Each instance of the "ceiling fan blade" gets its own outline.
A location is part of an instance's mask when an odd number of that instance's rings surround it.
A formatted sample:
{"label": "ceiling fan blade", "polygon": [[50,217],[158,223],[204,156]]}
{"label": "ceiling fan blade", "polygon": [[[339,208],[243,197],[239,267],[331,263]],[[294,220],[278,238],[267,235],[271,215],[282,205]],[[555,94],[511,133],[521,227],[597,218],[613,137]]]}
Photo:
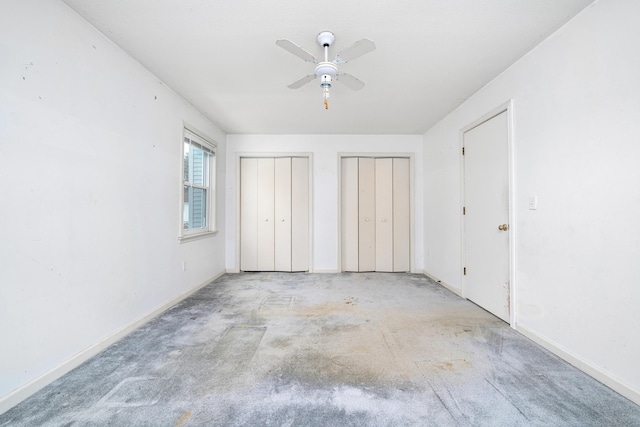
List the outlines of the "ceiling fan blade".
{"label": "ceiling fan blade", "polygon": [[362,89],[365,85],[363,82],[352,75],[345,73],[341,73],[336,76],[336,80],[339,81],[346,86],[353,90],[358,90]]}
{"label": "ceiling fan blade", "polygon": [[356,42],[352,45],[350,47],[346,48],[337,54],[335,60],[336,63],[345,63],[356,58],[374,50],[376,47],[374,42],[366,38],[364,38]]}
{"label": "ceiling fan blade", "polygon": [[308,83],[316,78],[316,74],[312,74],[304,77],[296,81],[289,85],[287,86],[291,89],[296,89]]}
{"label": "ceiling fan blade", "polygon": [[302,59],[307,62],[317,63],[318,61],[314,56],[294,43],[287,39],[281,39],[276,41],[276,44],[286,50]]}

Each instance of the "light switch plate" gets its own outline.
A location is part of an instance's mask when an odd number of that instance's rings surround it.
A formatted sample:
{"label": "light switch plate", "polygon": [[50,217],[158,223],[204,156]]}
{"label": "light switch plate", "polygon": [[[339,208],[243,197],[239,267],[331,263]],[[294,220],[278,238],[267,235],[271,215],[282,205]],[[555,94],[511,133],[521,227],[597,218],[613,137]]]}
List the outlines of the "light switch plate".
{"label": "light switch plate", "polygon": [[529,209],[532,210],[536,210],[537,208],[537,196],[535,195],[533,195],[529,197]]}

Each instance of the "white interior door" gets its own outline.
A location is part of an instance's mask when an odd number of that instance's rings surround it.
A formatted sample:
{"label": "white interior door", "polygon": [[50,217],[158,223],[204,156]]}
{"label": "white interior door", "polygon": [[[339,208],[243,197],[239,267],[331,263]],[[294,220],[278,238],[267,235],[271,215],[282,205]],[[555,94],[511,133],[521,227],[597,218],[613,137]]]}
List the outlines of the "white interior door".
{"label": "white interior door", "polygon": [[275,221],[274,225],[275,229],[274,248],[275,265],[274,267],[276,271],[292,271],[292,168],[292,159],[288,157],[286,158],[275,158],[275,165],[274,178],[275,186],[274,190],[275,203],[274,207],[275,217]]}
{"label": "white interior door", "polygon": [[257,265],[257,271],[274,271],[275,267],[275,239],[274,216],[274,194],[275,188],[274,184],[275,162],[275,158],[257,158],[258,167],[257,196],[258,204],[257,208],[258,214],[258,223],[257,238],[258,242]]}
{"label": "white interior door", "polygon": [[359,158],[358,165],[358,205],[359,209],[358,216],[358,271],[364,272],[376,270],[375,200],[375,159],[371,158]]}
{"label": "white interior door", "polygon": [[291,159],[291,271],[309,271],[309,159],[305,157],[297,157]]}
{"label": "white interior door", "polygon": [[464,175],[465,213],[464,217],[465,233],[465,260],[464,291],[466,297],[500,318],[509,322],[510,310],[509,229],[508,130],[507,113],[503,112],[464,133]]}
{"label": "white interior door", "polygon": [[393,158],[375,158],[375,271],[384,272],[393,272],[394,245],[393,226],[394,222],[393,213]]}

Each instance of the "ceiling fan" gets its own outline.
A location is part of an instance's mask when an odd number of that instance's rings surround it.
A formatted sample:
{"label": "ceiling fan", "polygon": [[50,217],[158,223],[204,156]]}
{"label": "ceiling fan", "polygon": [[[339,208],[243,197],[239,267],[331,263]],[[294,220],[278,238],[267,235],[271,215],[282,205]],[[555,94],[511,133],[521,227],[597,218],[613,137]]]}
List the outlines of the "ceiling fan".
{"label": "ceiling fan", "polygon": [[318,34],[317,39],[318,44],[324,49],[324,60],[320,61],[311,54],[299,46],[287,39],[276,40],[276,44],[286,50],[307,62],[315,63],[314,73],[306,76],[287,86],[291,89],[296,89],[319,77],[323,92],[323,97],[325,109],[328,109],[329,88],[334,80],[339,81],[346,86],[353,90],[359,90],[364,87],[364,83],[350,74],[338,72],[338,64],[342,64],[375,50],[375,46],[374,42],[366,38],[361,39],[349,47],[338,53],[332,61],[329,61],[328,49],[335,42],[335,35],[331,32],[325,31]]}

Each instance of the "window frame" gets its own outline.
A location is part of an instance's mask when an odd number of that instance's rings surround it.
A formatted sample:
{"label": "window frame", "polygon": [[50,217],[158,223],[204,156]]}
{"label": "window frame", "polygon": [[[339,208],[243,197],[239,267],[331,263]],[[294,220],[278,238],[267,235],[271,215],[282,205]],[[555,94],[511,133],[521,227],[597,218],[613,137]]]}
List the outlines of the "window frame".
{"label": "window frame", "polygon": [[[216,186],[217,154],[216,152],[217,144],[207,137],[193,128],[185,124],[183,128],[181,144],[180,169],[180,214],[179,233],[178,237],[181,242],[205,237],[213,235],[217,232],[215,211],[216,209]],[[196,228],[185,228],[185,190],[187,187],[191,188],[204,189],[206,194],[205,209],[205,226]],[[188,142],[189,152],[193,152],[191,147],[197,147],[208,153],[208,172],[204,183],[209,185],[202,185],[187,181],[185,178],[185,146]]]}

